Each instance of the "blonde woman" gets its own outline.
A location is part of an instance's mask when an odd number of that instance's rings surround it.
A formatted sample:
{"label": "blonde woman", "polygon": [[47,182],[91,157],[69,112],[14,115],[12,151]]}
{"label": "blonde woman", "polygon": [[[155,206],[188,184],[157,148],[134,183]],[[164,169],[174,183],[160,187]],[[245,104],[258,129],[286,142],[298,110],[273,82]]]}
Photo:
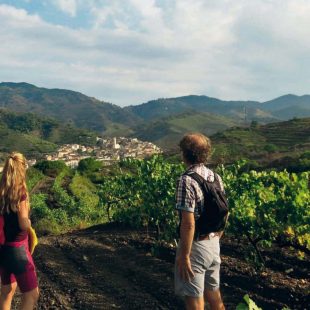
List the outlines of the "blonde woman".
{"label": "blonde woman", "polygon": [[29,196],[26,184],[26,173],[27,165],[25,157],[19,153],[12,153],[6,160],[0,184],[0,213],[4,218],[4,225],[5,243],[1,250],[0,270],[1,278],[0,310],[6,310],[10,309],[13,296],[18,285],[22,295],[21,310],[34,309],[39,295],[37,277],[33,260],[29,251],[28,240],[28,231],[31,227],[31,223],[29,219]]}

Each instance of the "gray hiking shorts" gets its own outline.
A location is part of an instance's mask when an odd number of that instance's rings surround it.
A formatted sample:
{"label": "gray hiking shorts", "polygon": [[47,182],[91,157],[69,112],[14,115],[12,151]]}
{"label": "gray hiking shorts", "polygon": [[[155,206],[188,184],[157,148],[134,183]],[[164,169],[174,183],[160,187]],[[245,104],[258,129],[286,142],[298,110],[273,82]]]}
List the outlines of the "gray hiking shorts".
{"label": "gray hiking shorts", "polygon": [[[219,289],[220,283],[220,252],[219,237],[217,236],[209,240],[197,241],[193,241],[190,258],[191,262],[191,266],[194,273],[194,278],[189,282],[184,281],[180,279],[177,269],[177,267],[175,264],[175,293],[181,296],[202,297],[204,290],[215,290]],[[180,242],[177,249],[177,256],[179,252]]]}

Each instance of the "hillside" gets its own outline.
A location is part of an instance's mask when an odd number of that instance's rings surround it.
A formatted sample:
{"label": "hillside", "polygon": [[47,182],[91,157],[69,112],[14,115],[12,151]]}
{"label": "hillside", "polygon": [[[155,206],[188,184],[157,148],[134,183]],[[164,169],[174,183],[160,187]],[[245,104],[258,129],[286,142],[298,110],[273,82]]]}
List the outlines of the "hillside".
{"label": "hillside", "polygon": [[27,83],[0,83],[0,106],[18,112],[30,112],[44,116],[52,117],[66,123],[71,123],[76,126],[102,132],[118,124],[122,128],[127,128],[132,125],[137,121],[137,117],[117,106],[109,103],[103,102],[74,91],[59,89],[52,89],[40,88]]}
{"label": "hillside", "polygon": [[15,113],[4,109],[0,109],[0,152],[5,153],[17,150],[24,153],[28,156],[37,156],[43,153],[54,151],[57,147],[58,144],[73,143],[83,143],[84,145],[93,144],[96,142],[96,134],[88,130],[80,129],[68,124],[67,125],[63,125],[51,118],[41,117],[31,113]]}
{"label": "hillside", "polygon": [[176,145],[177,143],[186,132],[201,132],[209,136],[219,131],[222,131],[230,127],[238,125],[238,123],[230,118],[205,112],[199,113],[191,111],[191,112],[179,114],[175,116],[171,116],[158,120],[152,121],[147,124],[143,124],[134,128],[134,133],[133,135],[142,140],[150,141],[163,148],[168,149],[172,146]]}
{"label": "hillside", "polygon": [[305,117],[310,116],[309,112],[310,110],[310,95],[298,96],[290,94],[289,95],[283,96],[267,102],[263,103],[263,109],[269,111],[281,119],[286,119],[294,117]]}
{"label": "hillside", "polygon": [[266,125],[254,125],[248,128],[242,128],[238,127],[229,129],[223,132],[215,134],[211,137],[214,147],[215,152],[212,157],[216,159],[222,158],[225,161],[231,161],[243,157],[261,160],[265,157],[269,159],[275,159],[278,157],[289,156],[293,156],[310,150],[310,118],[303,118],[301,119],[295,119],[288,121],[268,124]]}
{"label": "hillside", "polygon": [[[253,121],[263,124],[291,119],[295,117],[310,117],[310,95],[301,96],[287,95],[266,102],[248,101],[226,101],[206,96],[187,96],[154,100],[139,105],[122,108],[112,104],[100,101],[77,92],[66,90],[41,88],[25,83],[0,83],[0,106],[15,112],[31,112],[44,117],[53,117],[62,123],[97,131],[104,136],[130,136],[155,143],[165,149],[175,148],[177,142],[184,133],[192,131],[199,131],[209,135],[222,131],[230,127],[238,126],[242,127],[247,126]],[[50,136],[48,141],[57,143],[61,140],[61,136],[57,138]],[[238,147],[235,153],[240,153]]]}
{"label": "hillside", "polygon": [[127,107],[126,110],[135,114],[144,120],[148,120],[171,116],[190,111],[214,113],[215,114],[231,117],[240,121],[244,120],[244,114],[245,106],[247,109],[247,115],[250,120],[254,119],[268,121],[272,120],[273,116],[270,114],[259,110],[260,103],[251,101],[223,101],[218,99],[205,96],[198,96],[190,95],[192,96],[187,96],[175,98],[160,99],[151,101],[140,105]]}

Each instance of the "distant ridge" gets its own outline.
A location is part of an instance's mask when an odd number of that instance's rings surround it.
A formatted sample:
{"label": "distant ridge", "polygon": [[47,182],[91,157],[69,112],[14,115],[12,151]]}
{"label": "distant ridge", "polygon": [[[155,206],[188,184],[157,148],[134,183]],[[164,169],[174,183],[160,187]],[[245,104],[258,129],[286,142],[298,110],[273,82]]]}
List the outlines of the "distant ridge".
{"label": "distant ridge", "polygon": [[180,97],[154,100],[135,106],[131,106],[124,108],[127,110],[146,120],[150,120],[179,114],[191,110],[199,112],[205,112],[232,117],[236,120],[243,120],[246,116],[249,121],[254,120],[264,122],[269,122],[279,120],[287,120],[297,116],[294,109],[299,109],[303,111],[303,117],[310,116],[310,95],[297,96],[295,95],[285,95],[275,99],[266,102],[250,101],[226,101],[206,96],[201,96],[192,95]]}
{"label": "distant ridge", "polygon": [[247,126],[253,121],[264,124],[292,119],[296,117],[310,117],[310,95],[297,96],[292,94],[285,95],[266,102],[250,101],[228,101],[201,95],[202,96],[193,95],[171,98],[162,98],[134,106],[129,106],[122,108],[113,104],[98,100],[78,92],[62,89],[47,89],[23,82],[19,83],[5,82],[0,84],[0,106],[14,112],[31,112],[46,117],[52,117],[63,123],[68,123],[78,127],[92,130],[106,136],[135,136],[145,140],[154,142],[165,148],[173,143],[185,133],[194,130],[203,132],[209,135],[226,129],[233,126]]}
{"label": "distant ridge", "polygon": [[4,107],[16,112],[30,112],[45,116],[53,117],[63,122],[72,123],[77,126],[101,132],[108,130],[111,124],[114,126],[118,124],[126,129],[137,121],[136,116],[124,111],[118,106],[89,97],[78,92],[61,89],[54,89],[40,88],[28,83],[15,83],[5,82],[0,84],[0,107]]}

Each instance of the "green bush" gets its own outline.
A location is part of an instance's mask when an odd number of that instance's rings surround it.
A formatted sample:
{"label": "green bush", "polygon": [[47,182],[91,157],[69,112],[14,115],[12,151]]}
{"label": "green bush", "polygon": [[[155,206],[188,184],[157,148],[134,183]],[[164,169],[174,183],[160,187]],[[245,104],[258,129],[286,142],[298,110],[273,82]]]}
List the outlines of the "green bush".
{"label": "green bush", "polygon": [[76,199],[78,203],[78,212],[80,213],[80,217],[84,219],[85,221],[90,223],[97,222],[101,220],[104,213],[102,209],[98,207],[99,201],[99,197],[97,194],[97,189],[95,185],[86,177],[76,173],[72,180],[71,185],[70,183],[69,189]]}
{"label": "green bush", "polygon": [[78,169],[77,167],[78,171],[79,171],[83,173],[90,173],[98,171],[102,168],[102,163],[99,161],[98,161],[91,157],[83,159],[79,162]]}
{"label": "green bush", "polygon": [[268,153],[272,153],[278,151],[278,147],[276,145],[272,144],[267,144],[264,146],[264,150],[268,152]]}
{"label": "green bush", "polygon": [[50,218],[52,214],[50,209],[48,207],[46,202],[47,198],[46,194],[39,193],[41,194],[35,194],[31,195],[30,199],[31,211],[31,218],[33,223],[35,223],[41,219],[46,218]]}
{"label": "green bush", "polygon": [[305,151],[307,152],[302,153],[300,157],[300,159],[305,159],[310,160],[310,151]]}
{"label": "green bush", "polygon": [[53,218],[42,218],[36,222],[34,226],[36,230],[36,231],[39,235],[58,234],[62,233],[66,230]]}
{"label": "green bush", "polygon": [[66,171],[70,170],[70,168],[66,166],[65,162],[60,160],[58,161],[49,161],[45,160],[47,161],[40,161],[33,167],[41,171],[46,175],[53,177],[55,177],[61,173],[62,171]]}
{"label": "green bush", "polygon": [[27,171],[27,183],[28,191],[30,192],[38,182],[42,180],[44,177],[43,173],[39,170],[32,167],[30,167]]}
{"label": "green bush", "polygon": [[[155,156],[148,160],[139,160],[129,159],[120,163],[121,168],[118,174],[113,177],[106,178],[99,193],[101,203],[106,209],[110,211],[110,216],[113,220],[129,224],[138,227],[142,226],[147,227],[156,228],[158,233],[158,238],[169,239],[174,236],[178,219],[175,210],[175,190],[176,180],[180,175],[184,168],[181,164],[169,164],[164,160],[162,156]],[[121,171],[126,167],[126,173]]]}

